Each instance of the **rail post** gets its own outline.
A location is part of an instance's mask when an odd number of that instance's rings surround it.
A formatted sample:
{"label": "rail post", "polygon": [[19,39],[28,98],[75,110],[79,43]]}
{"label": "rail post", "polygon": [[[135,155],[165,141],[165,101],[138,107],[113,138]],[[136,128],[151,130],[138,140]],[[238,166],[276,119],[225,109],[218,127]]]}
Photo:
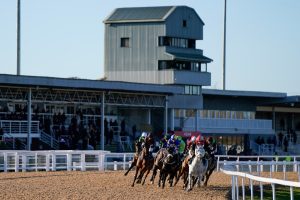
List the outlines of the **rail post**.
{"label": "rail post", "polygon": [[219,172],[219,166],[220,156],[218,156],[217,161],[217,172]]}
{"label": "rail post", "polygon": [[235,178],[233,174],[232,177],[232,200],[235,200]]}
{"label": "rail post", "polygon": [[290,186],[290,199],[293,200],[294,200],[294,195],[293,188],[294,187]]}
{"label": "rail post", "polygon": [[81,171],[86,171],[86,167],[85,158],[85,154],[83,153],[81,153]]}
{"label": "rail post", "polygon": [[15,172],[18,172],[19,170],[19,157],[17,151],[15,154]]}
{"label": "rail post", "polygon": [[54,152],[52,155],[52,171],[56,171],[56,155]]}
{"label": "rail post", "polygon": [[244,177],[242,177],[242,199],[245,200],[245,190]]}
{"label": "rail post", "polygon": [[276,200],[275,189],[275,184],[273,183],[271,184],[272,188],[272,196],[273,200]]}
{"label": "rail post", "polygon": [[7,172],[7,153],[4,153],[3,156],[4,163],[3,164],[4,172]]}

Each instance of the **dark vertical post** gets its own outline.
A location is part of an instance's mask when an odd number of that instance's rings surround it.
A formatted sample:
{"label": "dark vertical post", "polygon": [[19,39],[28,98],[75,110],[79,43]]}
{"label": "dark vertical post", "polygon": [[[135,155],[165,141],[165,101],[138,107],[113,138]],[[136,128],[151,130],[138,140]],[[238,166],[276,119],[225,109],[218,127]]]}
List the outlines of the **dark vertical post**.
{"label": "dark vertical post", "polygon": [[31,107],[32,103],[31,100],[32,92],[31,88],[29,88],[28,95],[27,111],[27,116],[28,126],[27,141],[27,150],[29,150],[30,152],[31,148],[31,132],[32,116]]}
{"label": "dark vertical post", "polygon": [[226,14],[227,0],[225,0],[224,11],[224,34],[223,43],[224,41],[223,46],[223,90],[226,90]]}
{"label": "dark vertical post", "polygon": [[168,124],[168,96],[165,96],[165,133],[167,133],[168,129],[167,130]]}
{"label": "dark vertical post", "polygon": [[104,110],[105,106],[104,108],[105,104],[104,106],[105,102],[105,92],[102,93],[101,109],[101,140],[100,138],[101,142],[101,150],[104,150],[104,130],[105,132],[104,127],[104,121],[105,113],[104,115],[105,109]]}
{"label": "dark vertical post", "polygon": [[20,54],[20,47],[21,49],[20,44],[21,46],[20,41],[20,33],[21,17],[21,9],[20,11],[21,7],[20,7],[21,5],[20,0],[18,0],[17,3],[17,75],[20,75],[20,59],[21,55]]}

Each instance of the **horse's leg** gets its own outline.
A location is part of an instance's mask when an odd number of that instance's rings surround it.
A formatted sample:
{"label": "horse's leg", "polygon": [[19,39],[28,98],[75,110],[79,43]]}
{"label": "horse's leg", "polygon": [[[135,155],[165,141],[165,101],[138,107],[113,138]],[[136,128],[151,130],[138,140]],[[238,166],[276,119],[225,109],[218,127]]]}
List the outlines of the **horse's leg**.
{"label": "horse's leg", "polygon": [[162,182],[162,188],[163,190],[165,186],[165,182],[167,177],[167,173],[165,172],[163,173]]}
{"label": "horse's leg", "polygon": [[173,185],[173,180],[175,176],[174,173],[171,173],[169,179],[169,183],[171,188]]}
{"label": "horse's leg", "polygon": [[186,188],[187,191],[190,191],[192,186],[192,176],[189,172],[188,177],[188,181],[187,179],[188,183],[188,184]]}
{"label": "horse's leg", "polygon": [[141,183],[142,182],[142,178],[144,174],[147,169],[146,170],[146,166],[142,166],[144,167],[140,170],[140,173],[137,179],[137,182],[135,183]]}
{"label": "horse's leg", "polygon": [[182,169],[181,167],[177,176],[176,175],[176,179],[174,185],[175,187],[178,182],[184,171],[183,167]]}
{"label": "horse's leg", "polygon": [[160,171],[159,178],[158,187],[162,186],[161,185],[161,184],[163,177],[163,173],[161,169]]}
{"label": "horse's leg", "polygon": [[131,165],[127,171],[125,172],[124,176],[128,176],[127,175],[132,168],[136,165],[137,159],[134,159],[132,163],[131,164]]}
{"label": "horse's leg", "polygon": [[157,173],[157,169],[158,169],[157,165],[154,165],[153,169],[151,170],[153,171],[152,174],[150,181],[152,185],[154,182],[154,180]]}
{"label": "horse's leg", "polygon": [[214,162],[213,165],[213,167],[208,170],[205,175],[205,180],[203,185],[206,186],[207,186],[207,183],[211,175],[215,169],[216,167],[216,162]]}
{"label": "horse's leg", "polygon": [[145,175],[144,179],[142,183],[143,186],[145,183],[145,181],[147,177],[150,172],[151,169],[148,169],[146,174]]}
{"label": "horse's leg", "polygon": [[139,167],[137,165],[136,170],[133,182],[131,186],[134,187],[134,182],[135,184],[136,178],[137,176],[139,171]]}

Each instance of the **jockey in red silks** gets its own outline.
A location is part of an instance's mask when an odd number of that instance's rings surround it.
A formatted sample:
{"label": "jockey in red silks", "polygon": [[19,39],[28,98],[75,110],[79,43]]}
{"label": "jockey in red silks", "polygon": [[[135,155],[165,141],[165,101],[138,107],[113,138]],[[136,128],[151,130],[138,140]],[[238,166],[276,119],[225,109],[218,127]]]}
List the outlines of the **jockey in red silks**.
{"label": "jockey in red silks", "polygon": [[196,146],[200,145],[204,145],[205,140],[203,136],[199,135],[197,137],[193,136],[192,137],[190,141],[189,152],[189,157],[190,155],[189,162],[191,163],[195,155],[195,152]]}

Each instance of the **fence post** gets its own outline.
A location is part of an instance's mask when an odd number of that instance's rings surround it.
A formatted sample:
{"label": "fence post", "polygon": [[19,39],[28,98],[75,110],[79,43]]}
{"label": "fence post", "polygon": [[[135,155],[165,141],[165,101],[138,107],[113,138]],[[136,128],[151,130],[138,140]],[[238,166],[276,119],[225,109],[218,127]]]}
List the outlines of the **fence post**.
{"label": "fence post", "polygon": [[294,161],[293,167],[293,171],[296,172],[297,172],[297,161],[295,156],[294,155],[294,159],[293,163]]}
{"label": "fence post", "polygon": [[126,154],[124,152],[123,161],[123,170],[126,170]]}
{"label": "fence post", "polygon": [[81,171],[86,171],[86,170],[85,163],[86,165],[85,160],[85,154],[83,153],[81,153]]}
{"label": "fence post", "polygon": [[261,181],[260,184],[260,199],[263,200],[263,185]]}
{"label": "fence post", "polygon": [[37,153],[35,153],[35,171],[38,171],[37,156]]}
{"label": "fence post", "polygon": [[250,181],[250,192],[251,198],[250,196],[251,200],[253,200],[253,182],[251,178]]}
{"label": "fence post", "polygon": [[236,192],[236,199],[238,200],[239,198],[239,189],[238,180],[238,176],[235,176]]}
{"label": "fence post", "polygon": [[235,178],[233,174],[232,177],[232,200],[235,200]]}
{"label": "fence post", "polygon": [[242,177],[242,199],[245,200],[245,190],[244,177]]}
{"label": "fence post", "polygon": [[49,171],[50,165],[50,154],[46,154],[46,171]]}
{"label": "fence post", "polygon": [[217,160],[217,172],[219,172],[219,166],[220,156],[216,156],[218,157]]}
{"label": "fence post", "polygon": [[293,188],[294,187],[290,186],[290,199],[293,200],[294,200],[294,197]]}
{"label": "fence post", "polygon": [[72,154],[69,152],[67,155],[67,171],[71,171],[73,167],[72,166]]}
{"label": "fence post", "polygon": [[286,161],[283,161],[283,171],[284,175],[283,173],[284,177],[284,180],[286,180]]}
{"label": "fence post", "polygon": [[248,163],[249,171],[250,175],[252,172],[251,160],[248,161],[249,165]]}
{"label": "fence post", "polygon": [[4,162],[3,169],[4,167],[4,172],[7,172],[7,153],[4,153],[3,155],[4,159],[3,157],[4,161]]}
{"label": "fence post", "polygon": [[275,189],[275,184],[273,183],[271,184],[272,188],[272,196],[273,200],[276,200]]}
{"label": "fence post", "polygon": [[19,170],[19,159],[17,151],[15,154],[15,172],[18,172]]}
{"label": "fence post", "polygon": [[54,152],[52,155],[52,171],[56,171],[56,155]]}
{"label": "fence post", "polygon": [[116,172],[117,168],[117,161],[114,161],[114,169]]}
{"label": "fence post", "polygon": [[26,164],[27,166],[26,159],[26,155],[22,155],[22,172],[26,172]]}

